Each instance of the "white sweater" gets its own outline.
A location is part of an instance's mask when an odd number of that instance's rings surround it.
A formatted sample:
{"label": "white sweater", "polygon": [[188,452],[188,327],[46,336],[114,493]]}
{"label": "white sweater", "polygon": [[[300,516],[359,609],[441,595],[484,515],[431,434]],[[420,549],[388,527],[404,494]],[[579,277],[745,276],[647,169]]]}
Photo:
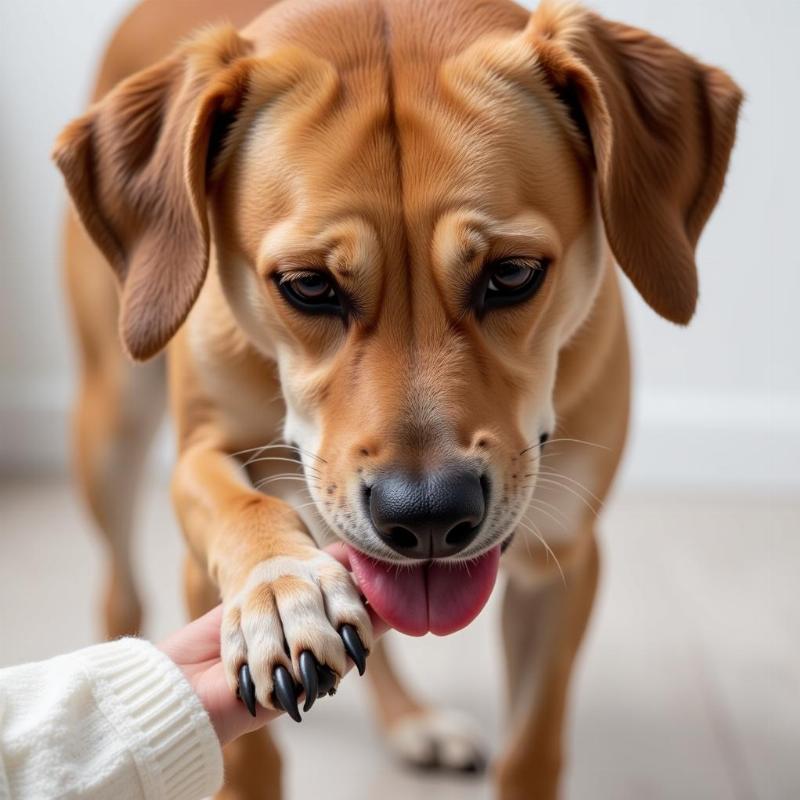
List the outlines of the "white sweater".
{"label": "white sweater", "polygon": [[177,666],[149,642],[128,637],[42,662],[0,669],[0,800],[47,800],[51,798],[85,798],[195,800],[213,794],[221,787],[223,778],[221,748],[206,711]]}

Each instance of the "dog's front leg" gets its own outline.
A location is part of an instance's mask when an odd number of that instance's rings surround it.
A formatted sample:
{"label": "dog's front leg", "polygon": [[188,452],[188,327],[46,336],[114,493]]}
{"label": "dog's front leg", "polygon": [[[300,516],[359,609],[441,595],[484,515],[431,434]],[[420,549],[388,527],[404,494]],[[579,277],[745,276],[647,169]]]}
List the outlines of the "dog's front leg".
{"label": "dog's front leg", "polygon": [[193,555],[218,587],[225,606],[221,634],[222,658],[231,692],[239,689],[247,701],[251,692],[241,668],[247,664],[255,689],[255,699],[266,708],[283,708],[299,722],[297,686],[306,687],[305,709],[309,709],[318,696],[334,690],[346,669],[348,653],[360,662],[358,646],[344,629],[350,625],[367,651],[372,645],[371,622],[350,575],[336,560],[318,549],[296,512],[287,503],[260,493],[251,486],[238,462],[210,439],[188,445],[181,456],[173,479],[173,495],[178,515]]}
{"label": "dog's front leg", "polygon": [[567,552],[556,552],[564,572],[563,580],[553,561],[518,565],[519,569],[511,569],[503,603],[503,633],[506,655],[510,708],[510,735],[497,769],[500,800],[552,800],[557,797],[562,763],[562,739],[566,700],[574,659],[585,630],[596,589],[598,570],[597,546],[593,534],[588,532],[577,540]]}

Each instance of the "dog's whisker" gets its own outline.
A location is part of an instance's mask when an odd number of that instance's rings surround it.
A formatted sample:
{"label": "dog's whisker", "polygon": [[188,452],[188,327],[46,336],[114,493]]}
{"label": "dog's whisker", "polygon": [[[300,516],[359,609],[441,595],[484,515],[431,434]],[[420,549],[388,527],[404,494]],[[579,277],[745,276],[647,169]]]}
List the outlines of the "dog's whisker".
{"label": "dog's whisker", "polygon": [[575,438],[565,437],[559,437],[547,441],[547,446],[554,444],[563,442],[568,443],[574,443],[605,450],[610,450],[611,448],[600,443]]}
{"label": "dog's whisker", "polygon": [[281,446],[272,443],[268,443],[270,444],[244,449],[230,454],[232,458],[236,458],[243,455],[257,451],[262,451],[270,447],[276,446],[274,447]]}
{"label": "dog's whisker", "polygon": [[[559,519],[554,515],[550,512],[543,508],[534,504],[532,499],[531,504],[531,509],[546,516],[558,525],[564,530],[568,529],[564,521]],[[523,519],[530,522],[527,516],[524,516]]]}
{"label": "dog's whisker", "polygon": [[545,442],[536,441],[521,451],[520,452],[520,456],[536,448],[542,448],[545,444],[549,446],[556,443],[574,443],[606,450],[610,450],[610,447],[597,443],[579,439],[566,437],[561,437],[554,439],[550,439]]}
{"label": "dog's whisker", "polygon": [[537,469],[541,466],[552,466],[552,464],[545,464],[546,459],[561,455],[561,453],[546,453],[531,459],[528,463],[528,468],[531,469],[535,468]]}
{"label": "dog's whisker", "polygon": [[260,488],[271,483],[281,481],[289,481],[294,480],[306,484],[306,480],[303,476],[289,475],[283,475],[279,476],[271,476],[261,480],[254,484],[256,488]]}
{"label": "dog's whisker", "polygon": [[526,550],[529,559],[533,559],[530,543],[530,537],[526,535],[527,531],[523,528],[522,530],[523,536],[523,541],[525,542]]}
{"label": "dog's whisker", "polygon": [[307,486],[313,486],[315,489],[320,490],[319,482],[315,480],[315,476],[309,477],[297,475],[266,475],[254,483],[255,486],[260,486],[267,485],[274,482],[287,481],[291,481],[295,483],[301,483]]}
{"label": "dog's whisker", "polygon": [[555,451],[549,450],[546,452],[540,453],[532,459],[531,463],[543,462],[545,459],[552,458],[562,455],[562,451]]}
{"label": "dog's whisker", "polygon": [[260,452],[270,448],[282,447],[285,443],[282,441],[282,437],[278,435],[265,444],[258,447],[251,448],[246,450],[240,451],[242,453],[247,453],[256,451]]}
{"label": "dog's whisker", "polygon": [[[257,447],[250,448],[238,451],[232,454],[232,457],[239,457],[249,453],[253,453],[257,456],[271,449],[284,449],[293,451],[304,454],[311,458],[315,459],[322,463],[327,463],[325,459],[318,455],[304,448],[275,439],[267,444]],[[248,461],[245,466],[250,462]]]}
{"label": "dog's whisker", "polygon": [[535,463],[536,461],[543,460],[546,458],[550,458],[554,456],[559,454],[559,452],[550,450],[546,451],[541,451],[528,457],[532,459],[532,463]]}
{"label": "dog's whisker", "polygon": [[300,472],[296,471],[292,472],[288,472],[280,473],[272,475],[265,475],[264,478],[276,477],[291,477],[300,478],[305,480],[307,477]]}
{"label": "dog's whisker", "polygon": [[534,495],[530,502],[534,503],[534,502],[538,505],[543,506],[551,510],[559,516],[565,521],[568,521],[566,516],[559,507],[552,503],[550,503]]}
{"label": "dog's whisker", "polygon": [[312,497],[311,488],[320,493],[320,486],[315,483],[309,483],[304,477],[293,475],[284,475],[282,476],[267,476],[253,484],[254,488],[261,489],[270,484],[285,481],[295,483],[291,490],[292,492],[305,491]]}
{"label": "dog's whisker", "polygon": [[536,484],[543,489],[548,489],[552,491],[556,489],[561,489],[569,492],[577,498],[591,511],[594,516],[598,516],[598,510],[591,505],[586,498],[570,486],[548,478],[540,478]]}
{"label": "dog's whisker", "polygon": [[[251,458],[257,458],[265,453],[269,450],[287,450],[291,452],[295,452],[299,454],[300,452],[294,445],[282,444],[270,444],[263,447],[256,448],[256,451]],[[298,459],[298,463],[300,463]]]}
{"label": "dog's whisker", "polygon": [[307,449],[300,447],[296,445],[288,445],[288,447],[306,455],[310,457],[315,459],[324,464],[328,463],[324,458],[313,452]]}
{"label": "dog's whisker", "polygon": [[526,468],[535,468],[539,465],[543,465],[547,459],[551,459],[561,455],[561,451],[549,451],[545,453],[539,453],[528,457]]}
{"label": "dog's whisker", "polygon": [[603,504],[602,500],[583,484],[571,477],[559,472],[550,472],[540,471],[540,475],[547,477],[563,479],[578,487],[582,490],[598,504],[598,508],[602,508]]}
{"label": "dog's whisker", "polygon": [[562,579],[562,583],[566,586],[566,579],[562,568],[560,562],[555,553],[541,534],[536,526],[529,520],[520,520],[517,524],[522,526],[523,530],[526,530],[533,534],[541,543],[545,549],[548,555],[552,557],[556,565]]}
{"label": "dog's whisker", "polygon": [[243,466],[250,466],[254,464],[265,462],[283,462],[295,464],[299,467],[303,466],[307,469],[318,473],[319,471],[316,467],[301,465],[294,459],[278,456],[263,456],[265,457],[252,458]]}
{"label": "dog's whisker", "polygon": [[296,506],[291,507],[296,511],[299,511],[309,507],[313,507],[317,508],[317,502],[312,500],[311,502],[306,503]]}
{"label": "dog's whisker", "polygon": [[[295,499],[306,501],[306,500],[310,501],[313,500],[313,496],[308,492],[306,491],[303,495],[298,492],[295,493]],[[258,490],[263,491],[267,494],[269,493],[264,490]]]}
{"label": "dog's whisker", "polygon": [[247,452],[251,452],[254,450],[264,451],[272,449],[284,449],[291,450],[302,453],[325,463],[327,463],[322,457],[304,448],[284,442],[272,442],[259,448],[252,448],[251,450],[241,451],[242,453]]}

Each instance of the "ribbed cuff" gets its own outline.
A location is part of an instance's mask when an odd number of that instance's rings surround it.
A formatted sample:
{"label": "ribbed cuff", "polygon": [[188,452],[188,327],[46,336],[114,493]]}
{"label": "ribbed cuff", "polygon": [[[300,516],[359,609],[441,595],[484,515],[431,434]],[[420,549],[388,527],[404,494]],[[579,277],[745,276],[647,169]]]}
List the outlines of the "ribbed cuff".
{"label": "ribbed cuff", "polygon": [[[2,762],[2,752],[0,752],[0,800],[11,800],[11,795],[7,780],[5,775],[6,771]],[[0,725],[3,721],[2,716],[2,709],[0,709]]]}
{"label": "ribbed cuff", "polygon": [[78,654],[90,679],[98,706],[115,728],[136,762],[144,794],[147,798],[163,798],[167,800],[195,800],[215,793],[223,784],[223,770],[221,748],[208,715],[180,669],[164,654],[149,642],[133,638],[124,638],[114,642],[87,648]]}

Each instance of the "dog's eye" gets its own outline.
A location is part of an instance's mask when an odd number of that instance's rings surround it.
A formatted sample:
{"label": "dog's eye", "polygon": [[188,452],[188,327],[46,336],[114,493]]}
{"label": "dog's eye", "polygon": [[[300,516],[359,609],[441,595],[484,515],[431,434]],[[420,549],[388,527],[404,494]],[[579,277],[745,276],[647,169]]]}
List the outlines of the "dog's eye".
{"label": "dog's eye", "polygon": [[487,278],[480,307],[486,308],[509,305],[520,302],[532,296],[541,286],[544,280],[549,262],[544,259],[509,258],[500,260],[491,264],[486,272]]}
{"label": "dog's eye", "polygon": [[298,296],[307,302],[314,302],[322,300],[329,300],[335,298],[335,292],[329,280],[319,273],[315,273],[299,277],[287,282],[288,287]]}
{"label": "dog's eye", "polygon": [[297,308],[308,313],[342,313],[342,303],[336,287],[332,280],[323,273],[317,272],[309,272],[292,277],[288,276],[279,278],[278,287],[285,298]]}

